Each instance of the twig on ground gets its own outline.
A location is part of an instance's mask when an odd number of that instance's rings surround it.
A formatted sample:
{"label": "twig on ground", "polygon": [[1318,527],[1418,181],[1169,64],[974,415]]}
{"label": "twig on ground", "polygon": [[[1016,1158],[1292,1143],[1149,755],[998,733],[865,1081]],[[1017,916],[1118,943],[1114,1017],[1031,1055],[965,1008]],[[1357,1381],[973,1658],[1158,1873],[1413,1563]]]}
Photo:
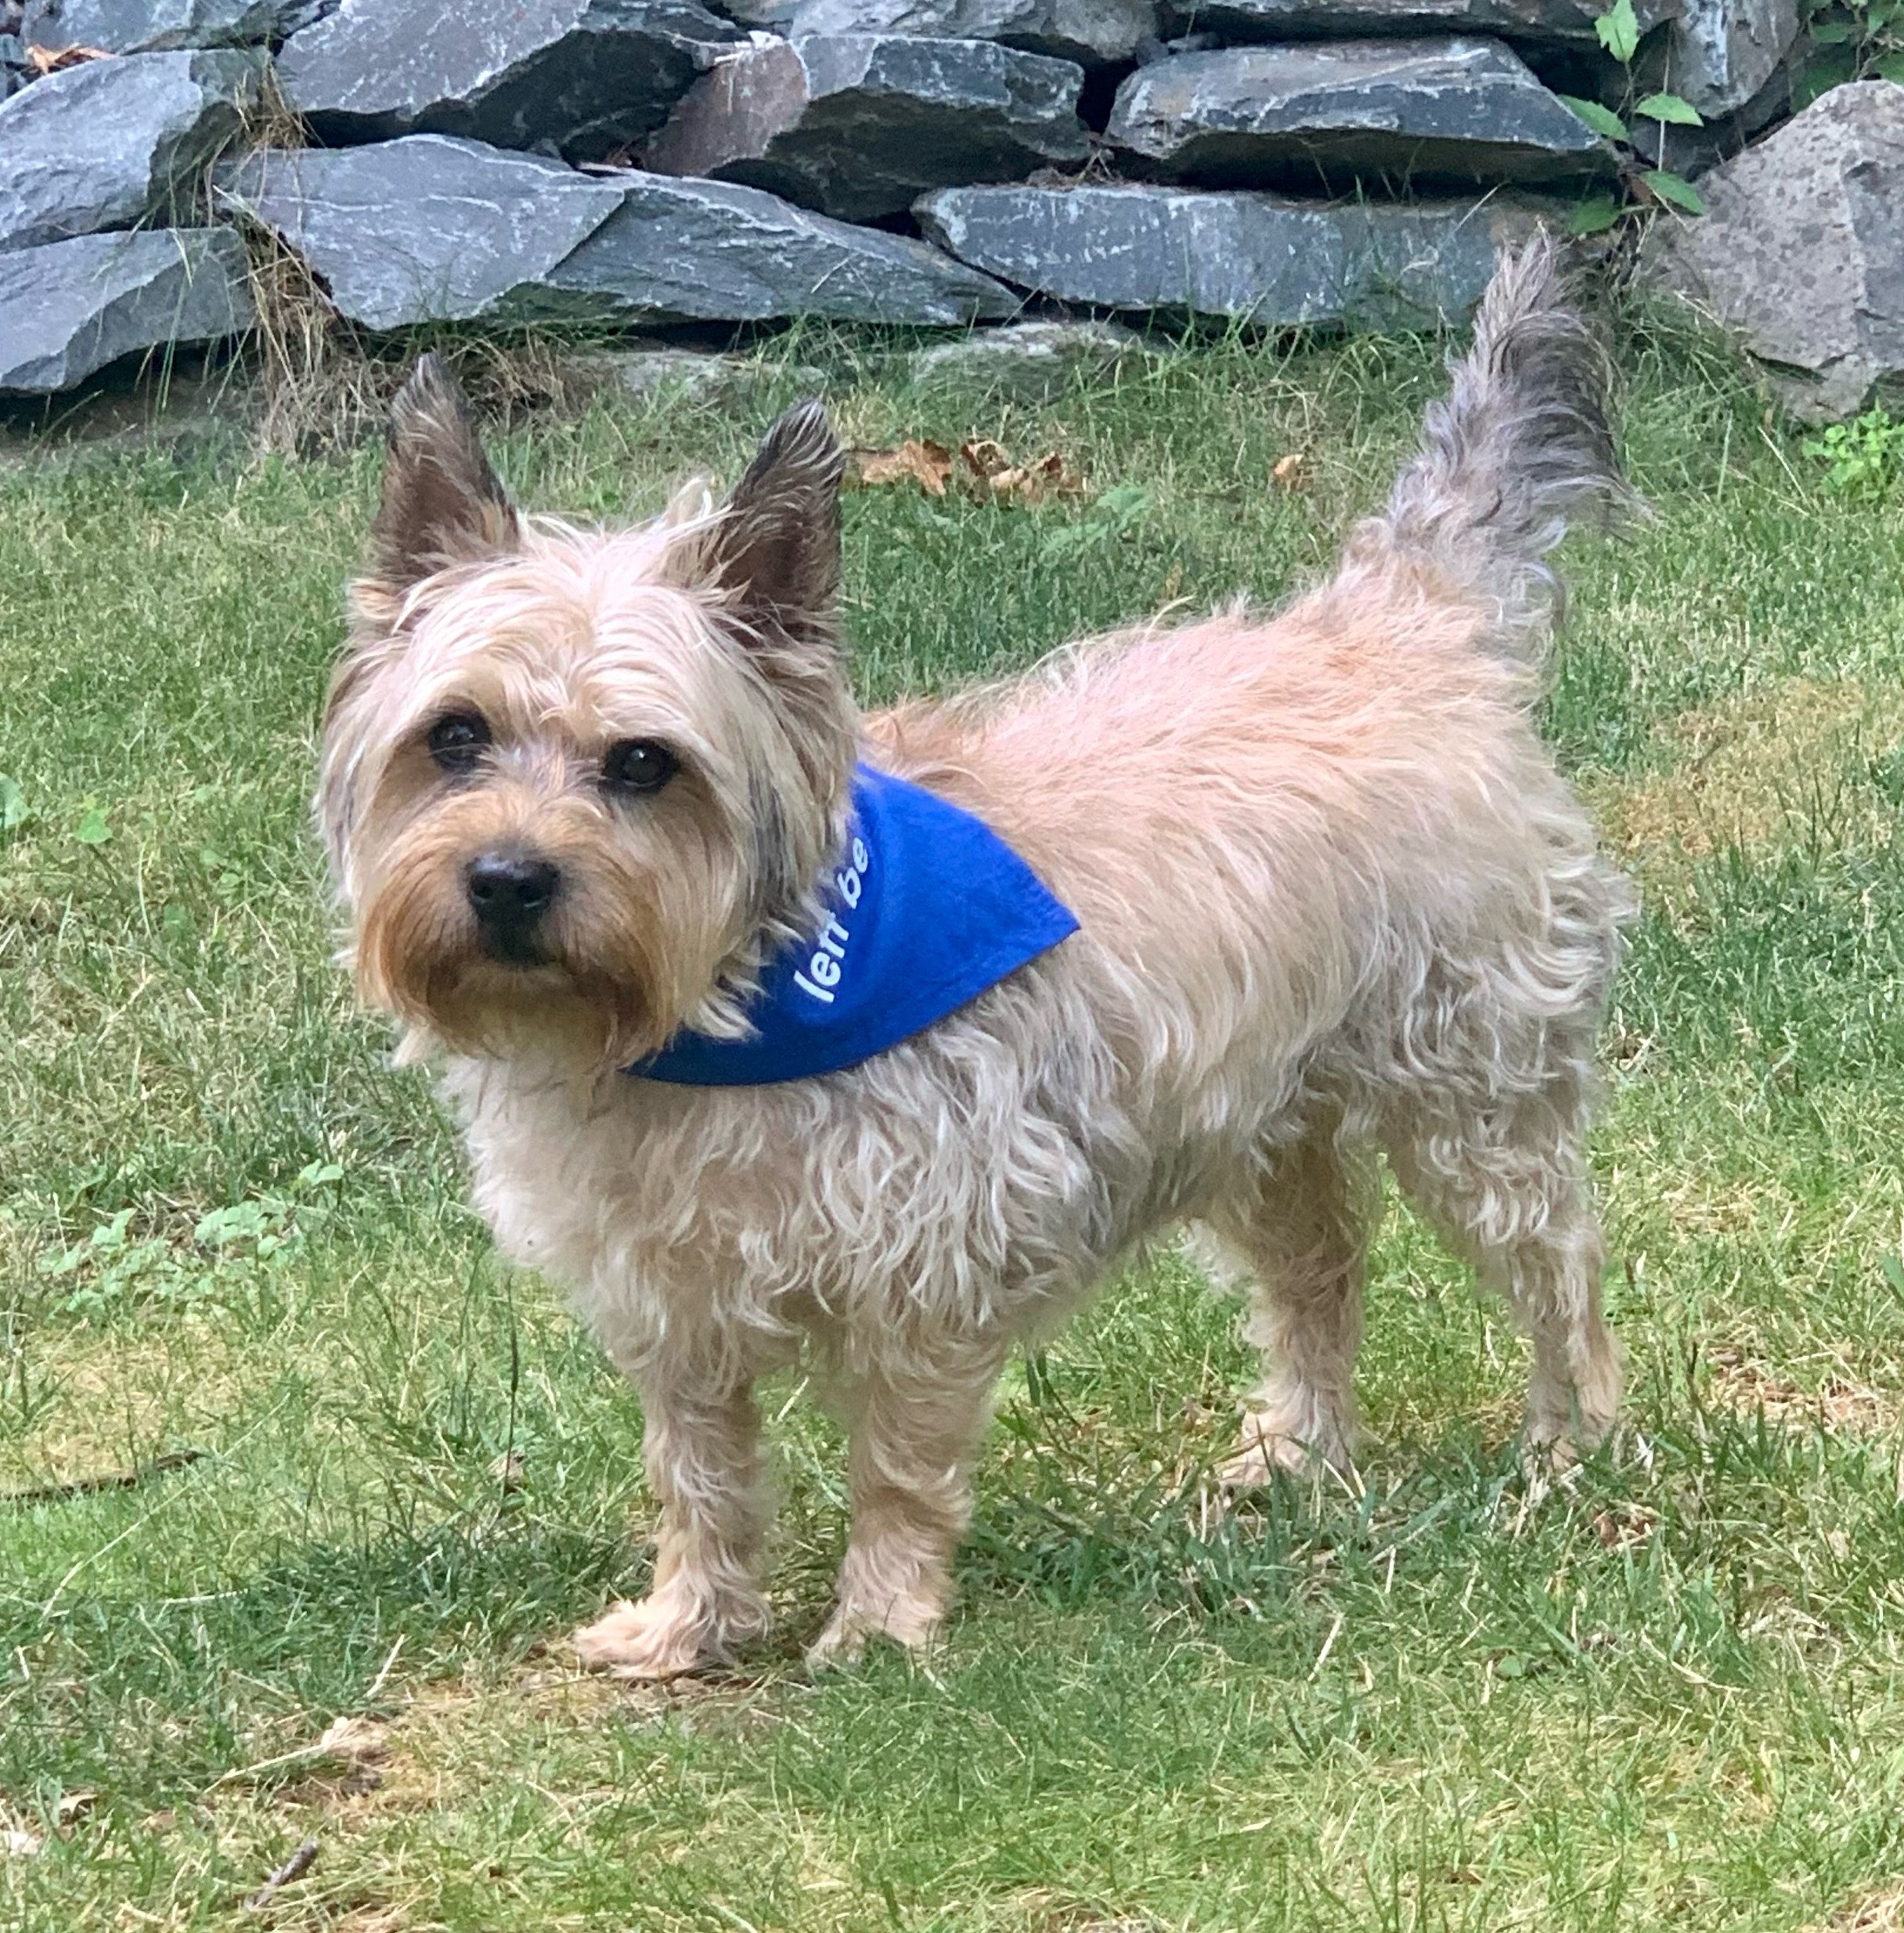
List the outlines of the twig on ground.
{"label": "twig on ground", "polygon": [[302,1841],[283,1863],[272,1871],[261,1887],[245,1902],[247,1910],[260,1911],[268,1906],[279,1891],[301,1877],[308,1870],[319,1854],[319,1842],[313,1838]]}
{"label": "twig on ground", "polygon": [[45,1502],[63,1501],[110,1490],[134,1488],[150,1477],[185,1468],[204,1457],[208,1452],[198,1448],[164,1453],[142,1467],[108,1473],[16,1491],[0,1492],[0,1504],[24,1507]]}

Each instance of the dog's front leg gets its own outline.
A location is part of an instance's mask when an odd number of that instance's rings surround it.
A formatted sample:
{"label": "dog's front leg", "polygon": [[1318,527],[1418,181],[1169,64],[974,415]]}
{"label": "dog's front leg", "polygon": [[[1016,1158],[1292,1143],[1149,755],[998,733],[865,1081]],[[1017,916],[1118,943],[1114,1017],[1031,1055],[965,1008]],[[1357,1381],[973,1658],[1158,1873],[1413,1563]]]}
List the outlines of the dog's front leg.
{"label": "dog's front leg", "polygon": [[989,1396],[1003,1362],[1002,1351],[989,1346],[947,1352],[938,1361],[874,1372],[850,1392],[851,1533],[839,1579],[837,1609],[809,1654],[815,1664],[857,1657],[869,1638],[882,1635],[914,1650],[929,1641],[945,1614],[950,1593],[952,1558],[971,1516],[972,1463],[990,1413]]}
{"label": "dog's front leg", "polygon": [[675,1676],[730,1657],[737,1646],[764,1632],[769,1618],[760,1584],[766,1534],[773,1514],[751,1387],[687,1391],[646,1379],[644,1461],[662,1509],[650,1595],[637,1603],[624,1602],[574,1635],[575,1649],[585,1663],[625,1677],[652,1679]]}

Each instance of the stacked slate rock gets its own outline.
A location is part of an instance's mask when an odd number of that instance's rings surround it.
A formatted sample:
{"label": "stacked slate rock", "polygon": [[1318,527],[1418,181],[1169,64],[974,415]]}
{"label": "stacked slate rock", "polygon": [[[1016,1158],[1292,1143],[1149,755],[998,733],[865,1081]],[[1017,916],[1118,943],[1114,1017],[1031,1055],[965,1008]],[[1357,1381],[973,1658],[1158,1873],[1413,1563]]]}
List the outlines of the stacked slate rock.
{"label": "stacked slate rock", "polygon": [[[1506,241],[1615,173],[1614,155],[1558,95],[1612,95],[1622,81],[1595,38],[1596,0],[0,0],[0,67],[28,77],[0,103],[0,391],[56,391],[126,354],[245,329],[244,231],[269,234],[301,259],[340,316],[370,332],[438,322],[669,330],[809,317],[963,329],[1026,314],[1237,318],[1259,326],[1437,326],[1469,311]],[[1798,28],[1796,0],[1638,0],[1643,66],[1702,107],[1714,157],[1756,117],[1772,117]],[[268,81],[301,125],[299,144],[255,144]]]}

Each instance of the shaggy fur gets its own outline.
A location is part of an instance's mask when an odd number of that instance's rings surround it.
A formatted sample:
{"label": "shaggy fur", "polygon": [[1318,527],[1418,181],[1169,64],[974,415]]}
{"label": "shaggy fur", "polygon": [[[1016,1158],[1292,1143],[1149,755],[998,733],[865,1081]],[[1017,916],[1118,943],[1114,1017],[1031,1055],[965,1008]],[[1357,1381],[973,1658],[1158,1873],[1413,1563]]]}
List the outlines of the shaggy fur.
{"label": "shaggy fur", "polygon": [[[1408,1196],[1508,1300],[1533,1340],[1527,1435],[1534,1445],[1592,1444],[1615,1419],[1619,1362],[1599,1311],[1601,1251],[1583,1155],[1593,1051],[1628,897],[1528,719],[1557,593],[1545,557],[1574,513],[1623,497],[1602,405],[1602,366],[1540,242],[1500,270],[1466,358],[1384,511],[1354,532],[1336,579],[1271,617],[1242,611],[1075,646],[1022,682],[862,719],[850,701],[834,629],[841,456],[817,406],[784,418],[724,507],[689,492],[654,525],[612,535],[524,520],[507,503],[441,366],[426,360],[396,406],[386,495],[327,717],[319,812],[352,921],[359,986],[433,1055],[467,1131],[477,1200],[507,1254],[562,1282],[644,1402],[647,1468],[662,1511],[652,1592],[577,1634],[583,1658],[637,1676],[669,1675],[727,1656],[761,1631],[769,1502],[752,1385],[806,1351],[850,1427],[851,1538],[820,1655],[855,1650],[874,1632],[918,1644],[943,1617],[990,1393],[1011,1347],[1060,1325],[1133,1246],[1187,1219],[1205,1224],[1246,1273],[1263,1368],[1227,1477],[1239,1485],[1350,1455],[1365,1257],[1383,1152]],[[860,752],[981,815],[1030,861],[1082,921],[1075,936],[927,1033],[846,1073],[762,1089],[708,1091],[639,1081],[615,1071],[683,1026],[732,1033],[764,954],[810,918]],[[471,858],[499,849],[552,862],[561,882],[528,966],[485,950],[465,892]],[[661,789],[631,799],[604,784],[604,758],[628,740],[665,745],[680,770]],[[429,732],[445,716],[480,718],[490,741],[466,771],[441,770]]]}

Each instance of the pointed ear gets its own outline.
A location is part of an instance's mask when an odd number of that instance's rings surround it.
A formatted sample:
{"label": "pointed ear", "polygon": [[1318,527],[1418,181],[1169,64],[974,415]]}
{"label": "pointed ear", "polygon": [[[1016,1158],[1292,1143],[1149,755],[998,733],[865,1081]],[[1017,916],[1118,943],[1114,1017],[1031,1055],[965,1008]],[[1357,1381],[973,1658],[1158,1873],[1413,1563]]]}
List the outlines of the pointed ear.
{"label": "pointed ear", "polygon": [[836,607],[841,577],[840,491],[846,458],[820,402],[810,399],[788,410],[770,430],[729,499],[711,537],[706,564],[732,597],[734,610],[765,642],[831,647],[837,640]]}
{"label": "pointed ear", "polygon": [[370,532],[367,578],[358,593],[395,602],[418,581],[449,564],[510,550],[518,539],[517,516],[483,449],[467,402],[441,357],[431,352],[420,359],[392,404],[388,433],[388,453],[380,507]]}

